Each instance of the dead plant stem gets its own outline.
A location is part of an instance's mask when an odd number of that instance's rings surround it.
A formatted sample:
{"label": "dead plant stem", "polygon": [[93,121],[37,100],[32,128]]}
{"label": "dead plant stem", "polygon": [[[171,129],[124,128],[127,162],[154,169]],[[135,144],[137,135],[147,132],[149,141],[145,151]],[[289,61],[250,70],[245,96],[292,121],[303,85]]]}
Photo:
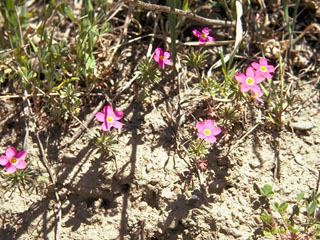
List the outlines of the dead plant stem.
{"label": "dead plant stem", "polygon": [[228,21],[212,19],[205,18],[191,12],[184,11],[180,9],[174,8],[172,8],[165,6],[154,4],[146,3],[139,0],[125,0],[126,3],[135,5],[136,7],[140,7],[147,10],[162,12],[174,14],[191,19],[203,24],[210,25],[232,26],[235,26],[235,21]]}

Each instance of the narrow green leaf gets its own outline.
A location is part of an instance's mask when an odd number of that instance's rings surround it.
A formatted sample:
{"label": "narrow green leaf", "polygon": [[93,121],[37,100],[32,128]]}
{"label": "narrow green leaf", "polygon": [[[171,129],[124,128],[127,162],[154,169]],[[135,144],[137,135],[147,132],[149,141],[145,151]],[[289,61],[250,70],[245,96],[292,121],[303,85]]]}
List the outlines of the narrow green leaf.
{"label": "narrow green leaf", "polygon": [[302,193],[299,193],[296,199],[296,202],[299,204],[304,197],[304,192],[300,192]]}
{"label": "narrow green leaf", "polygon": [[[176,58],[176,15],[174,14],[170,14],[169,12],[169,26],[171,41],[171,49],[173,65],[175,66]],[[176,8],[177,0],[167,0],[166,2],[167,6],[171,8],[172,9]]]}
{"label": "narrow green leaf", "polygon": [[317,200],[313,200],[311,204],[307,209],[307,212],[308,216],[311,216],[314,212],[317,206]]}

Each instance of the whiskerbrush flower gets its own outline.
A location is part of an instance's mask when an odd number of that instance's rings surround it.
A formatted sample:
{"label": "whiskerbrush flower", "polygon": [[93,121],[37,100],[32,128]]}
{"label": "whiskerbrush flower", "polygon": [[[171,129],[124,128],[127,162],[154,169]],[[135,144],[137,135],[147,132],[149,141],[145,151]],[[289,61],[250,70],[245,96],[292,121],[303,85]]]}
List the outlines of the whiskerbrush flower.
{"label": "whiskerbrush flower", "polygon": [[25,169],[27,165],[27,163],[23,160],[26,158],[27,152],[23,151],[22,151],[18,153],[14,147],[10,147],[6,150],[5,155],[0,156],[0,165],[5,166],[5,171],[10,174],[15,173],[17,169]]}
{"label": "whiskerbrush flower", "polygon": [[169,52],[162,52],[164,51],[160,48],[156,48],[155,51],[155,53],[153,58],[156,63],[158,63],[158,64],[160,68],[164,68],[165,65],[170,65],[170,66],[172,65],[172,61],[169,59],[171,55]]}
{"label": "whiskerbrush flower", "polygon": [[241,84],[240,91],[243,92],[247,92],[250,90],[254,92],[255,93],[259,92],[260,89],[258,85],[260,83],[264,80],[265,80],[265,77],[259,74],[257,76],[256,72],[253,67],[248,67],[246,70],[246,74],[240,73],[235,74],[235,79]]}
{"label": "whiskerbrush flower", "polygon": [[214,121],[212,120],[207,120],[203,122],[202,121],[198,122],[197,121],[196,127],[198,131],[198,136],[200,139],[204,139],[211,143],[212,143],[216,142],[216,138],[215,136],[221,133],[221,129],[220,127],[216,127]]}
{"label": "whiskerbrush flower", "polygon": [[113,108],[109,105],[103,108],[103,113],[101,112],[96,113],[95,118],[100,122],[102,122],[101,129],[105,132],[109,131],[111,128],[112,127],[119,129],[120,129],[124,126],[123,125],[122,123],[117,120],[119,120],[122,118],[123,118],[124,113],[121,111],[114,112]]}
{"label": "whiskerbrush flower", "polygon": [[196,29],[195,29],[192,31],[193,35],[199,38],[200,45],[201,44],[205,44],[207,42],[213,42],[215,41],[214,37],[209,36],[210,32],[210,29],[206,27],[202,29],[202,32],[200,32]]}
{"label": "whiskerbrush flower", "polygon": [[263,58],[260,58],[259,61],[259,63],[256,62],[252,62],[251,65],[256,71],[256,75],[261,75],[265,77],[265,78],[272,79],[272,77],[271,72],[272,74],[275,70],[275,67],[272,65],[268,65],[268,63],[267,59]]}

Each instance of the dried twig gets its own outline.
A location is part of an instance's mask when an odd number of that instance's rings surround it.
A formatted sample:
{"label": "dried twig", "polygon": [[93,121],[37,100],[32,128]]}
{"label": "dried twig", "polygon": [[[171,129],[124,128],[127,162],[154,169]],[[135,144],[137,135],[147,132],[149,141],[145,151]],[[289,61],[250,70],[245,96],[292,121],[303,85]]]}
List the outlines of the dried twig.
{"label": "dried twig", "polygon": [[168,6],[162,6],[155,4],[146,3],[138,0],[125,0],[126,3],[135,5],[136,7],[140,7],[147,10],[156,11],[174,14],[181,16],[186,17],[195,21],[208,25],[212,25],[231,26],[235,26],[235,21],[228,21],[212,19],[205,18],[191,12],[187,12],[180,9],[167,7]]}
{"label": "dried twig", "polygon": [[62,148],[69,146],[75,142],[80,136],[82,132],[84,129],[88,129],[88,126],[93,119],[95,115],[105,104],[106,100],[102,100],[100,103],[89,116],[86,121],[85,123],[82,123],[82,126],[78,131],[72,138],[71,140],[63,145]]}

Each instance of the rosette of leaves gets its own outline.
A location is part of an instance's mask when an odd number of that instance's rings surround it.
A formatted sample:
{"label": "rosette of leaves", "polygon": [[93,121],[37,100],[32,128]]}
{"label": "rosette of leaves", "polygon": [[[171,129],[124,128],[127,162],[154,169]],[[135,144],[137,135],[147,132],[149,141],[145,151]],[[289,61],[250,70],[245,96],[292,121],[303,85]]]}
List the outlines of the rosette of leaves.
{"label": "rosette of leaves", "polygon": [[190,49],[192,50],[187,54],[186,58],[186,62],[187,66],[192,67],[190,68],[203,69],[206,67],[207,59],[208,56],[207,51],[204,51],[200,53],[199,51],[195,51],[194,49]]}
{"label": "rosette of leaves", "polygon": [[161,75],[159,68],[157,68],[155,64],[150,60],[152,59],[141,59],[138,63],[136,68],[135,75],[137,76],[137,80],[139,80],[141,85],[151,84],[156,83],[158,82],[160,78],[160,73]]}

